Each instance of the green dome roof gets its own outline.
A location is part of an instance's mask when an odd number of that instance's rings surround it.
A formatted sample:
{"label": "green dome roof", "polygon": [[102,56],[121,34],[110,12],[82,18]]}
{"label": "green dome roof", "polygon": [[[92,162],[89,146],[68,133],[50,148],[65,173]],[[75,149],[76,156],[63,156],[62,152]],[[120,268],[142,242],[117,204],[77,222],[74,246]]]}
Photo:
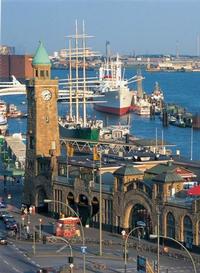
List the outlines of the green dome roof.
{"label": "green dome roof", "polygon": [[32,63],[34,65],[50,65],[51,63],[49,57],[45,48],[43,45],[43,44],[40,40],[39,45],[33,58]]}

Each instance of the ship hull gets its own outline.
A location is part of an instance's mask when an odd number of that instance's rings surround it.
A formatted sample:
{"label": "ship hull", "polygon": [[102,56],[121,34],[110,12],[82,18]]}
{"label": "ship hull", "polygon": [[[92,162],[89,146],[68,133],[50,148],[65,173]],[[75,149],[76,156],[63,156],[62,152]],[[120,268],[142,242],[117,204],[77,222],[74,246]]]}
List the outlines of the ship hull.
{"label": "ship hull", "polygon": [[127,114],[130,110],[132,98],[132,94],[129,90],[128,88],[124,87],[125,88],[120,88],[115,90],[111,90],[107,92],[105,92],[105,95],[103,99],[105,100],[105,103],[99,102],[97,101],[94,105],[95,110],[103,112],[121,116],[122,115]]}
{"label": "ship hull", "polygon": [[64,138],[72,138],[77,139],[90,140],[97,141],[99,140],[99,136],[100,130],[96,128],[76,128],[72,129],[70,128],[66,128],[62,126],[59,126],[60,134],[61,137]]}
{"label": "ship hull", "polygon": [[130,107],[119,108],[109,107],[101,105],[99,105],[95,104],[94,109],[95,107],[95,110],[106,113],[108,113],[121,116],[126,114],[130,111]]}

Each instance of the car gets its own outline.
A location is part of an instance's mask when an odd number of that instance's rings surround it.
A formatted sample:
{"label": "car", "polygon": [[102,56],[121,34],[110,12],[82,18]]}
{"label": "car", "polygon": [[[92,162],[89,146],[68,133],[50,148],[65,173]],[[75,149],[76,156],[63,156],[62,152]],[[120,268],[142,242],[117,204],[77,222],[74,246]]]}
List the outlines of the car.
{"label": "car", "polygon": [[7,207],[5,203],[4,202],[0,202],[0,208],[2,209]]}
{"label": "car", "polygon": [[0,235],[0,245],[7,245],[8,243],[5,236],[1,234]]}
{"label": "car", "polygon": [[3,215],[3,220],[5,224],[9,221],[14,220],[14,217],[12,215],[8,214],[4,216]]}
{"label": "car", "polygon": [[17,222],[14,220],[11,220],[7,221],[6,225],[6,229],[12,230],[17,229]]}
{"label": "car", "polygon": [[4,217],[7,213],[8,212],[4,209],[0,209],[0,219],[3,219],[3,215]]}

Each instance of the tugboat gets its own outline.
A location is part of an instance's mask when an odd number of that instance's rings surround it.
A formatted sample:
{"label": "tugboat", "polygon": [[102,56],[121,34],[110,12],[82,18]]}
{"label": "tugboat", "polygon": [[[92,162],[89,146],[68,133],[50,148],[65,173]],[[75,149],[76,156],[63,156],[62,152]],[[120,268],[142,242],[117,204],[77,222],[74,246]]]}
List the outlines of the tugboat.
{"label": "tugboat", "polygon": [[155,85],[154,89],[150,97],[150,102],[154,109],[155,116],[156,115],[160,115],[163,109],[164,101],[164,95],[162,90],[161,90],[159,85],[157,81],[155,84]]}

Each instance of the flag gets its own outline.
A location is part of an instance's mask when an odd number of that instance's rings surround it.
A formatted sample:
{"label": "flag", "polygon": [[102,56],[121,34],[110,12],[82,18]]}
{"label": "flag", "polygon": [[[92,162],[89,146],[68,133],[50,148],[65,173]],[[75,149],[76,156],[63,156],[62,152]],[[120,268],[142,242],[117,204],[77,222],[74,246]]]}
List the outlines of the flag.
{"label": "flag", "polygon": [[67,143],[67,153],[68,157],[72,157],[74,154],[74,149],[72,145],[73,144]]}
{"label": "flag", "polygon": [[93,160],[95,161],[100,160],[100,154],[98,152],[97,146],[94,146],[93,149]]}

